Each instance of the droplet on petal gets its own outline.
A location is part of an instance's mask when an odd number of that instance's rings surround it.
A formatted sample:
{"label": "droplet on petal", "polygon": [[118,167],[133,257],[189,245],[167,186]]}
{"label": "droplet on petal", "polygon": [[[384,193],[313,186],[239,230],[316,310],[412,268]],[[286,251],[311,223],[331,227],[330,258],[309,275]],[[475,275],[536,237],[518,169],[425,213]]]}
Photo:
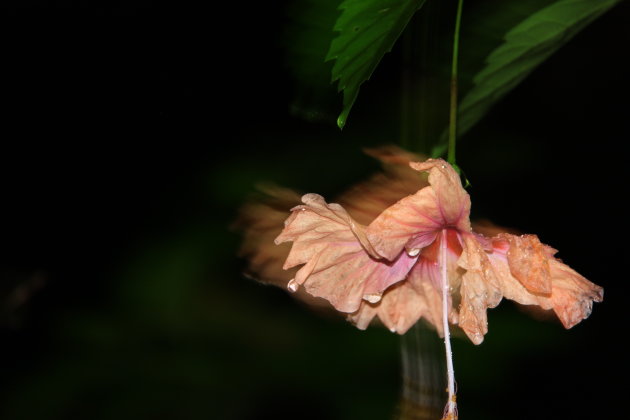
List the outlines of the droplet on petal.
{"label": "droplet on petal", "polygon": [[377,303],[381,300],[382,296],[382,294],[378,293],[374,293],[372,294],[367,294],[363,296],[363,299],[367,301],[372,304]]}
{"label": "droplet on petal", "polygon": [[296,279],[291,279],[288,284],[287,287],[288,290],[293,293],[297,292],[299,285],[295,280]]}
{"label": "droplet on petal", "polygon": [[412,249],[407,251],[409,252],[407,252],[409,256],[413,257],[417,256],[420,252],[420,250],[419,248],[416,248]]}

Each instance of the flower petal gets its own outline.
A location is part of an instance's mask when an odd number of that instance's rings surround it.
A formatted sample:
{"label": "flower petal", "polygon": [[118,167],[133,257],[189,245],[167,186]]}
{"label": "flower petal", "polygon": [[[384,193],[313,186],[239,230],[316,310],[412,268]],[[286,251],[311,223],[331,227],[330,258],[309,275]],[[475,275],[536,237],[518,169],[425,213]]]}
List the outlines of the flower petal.
{"label": "flower petal", "polygon": [[360,329],[365,330],[376,315],[390,331],[395,332],[402,335],[408,331],[428,310],[426,302],[423,295],[417,293],[413,287],[406,281],[402,281],[397,283],[386,290],[381,301],[375,304],[371,304],[367,302],[362,302],[358,311],[348,316],[348,320],[355,324]]}
{"label": "flower petal", "polygon": [[[603,298],[603,289],[599,286],[592,283],[569,267],[553,257],[555,250],[541,243],[549,270],[550,276],[551,291],[549,295],[534,293],[524,287],[521,281],[516,279],[513,275],[514,270],[510,263],[508,255],[511,249],[512,243],[516,243],[517,247],[522,245],[518,241],[510,240],[513,235],[499,234],[493,240],[493,251],[489,256],[500,283],[502,293],[507,298],[526,305],[537,305],[544,309],[553,309],[565,328],[570,328],[589,316],[591,312],[593,302],[601,302]],[[539,252],[534,258],[541,258]]]}
{"label": "flower petal", "polygon": [[486,310],[497,306],[502,298],[498,280],[495,274],[490,261],[482,245],[474,235],[464,235],[464,250],[458,262],[459,266],[466,270],[463,276],[460,289],[461,299],[459,314],[459,325],[474,344],[480,344],[488,331]]}
{"label": "flower petal", "polygon": [[290,216],[286,219],[284,228],[279,236],[275,240],[276,245],[289,241],[295,242],[284,265],[285,269],[308,262],[330,243],[349,243],[354,244],[358,240],[368,253],[376,258],[380,258],[365,237],[364,227],[355,223],[349,215],[340,205],[333,203],[327,204],[323,198],[316,194],[307,194],[302,197],[303,205],[294,207]]}
{"label": "flower petal", "polygon": [[386,258],[390,259],[398,255],[404,247],[409,252],[413,252],[429,245],[434,242],[438,231],[443,228],[453,228],[461,232],[470,232],[470,223],[468,218],[470,210],[470,198],[461,185],[459,177],[452,167],[442,160],[430,159],[423,163],[413,162],[409,166],[420,171],[429,170],[429,181],[430,185],[422,189],[415,194],[404,198],[387,209],[368,226],[367,235],[377,252]]}
{"label": "flower petal", "polygon": [[442,225],[440,213],[434,191],[430,188],[426,187],[415,194],[404,198],[386,210],[368,226],[367,233],[369,239],[378,253],[388,259],[392,259],[400,253],[407,244],[413,242],[412,247],[407,248],[409,252],[413,253],[415,249],[419,250],[435,241],[438,231]]}
{"label": "flower petal", "polygon": [[505,298],[516,302],[523,305],[537,305],[544,309],[551,309],[552,305],[549,299],[543,296],[539,296],[531,293],[516,279],[512,275],[510,271],[506,256],[494,253],[488,254],[496,276],[499,281],[500,291]]}
{"label": "flower petal", "polygon": [[[360,329],[365,329],[376,315],[391,331],[403,334],[422,317],[429,323],[435,327],[439,335],[443,337],[442,314],[442,285],[441,272],[438,260],[442,236],[438,235],[436,240],[429,246],[424,248],[420,253],[417,261],[404,281],[396,283],[385,291],[380,302],[374,306],[363,302],[358,312],[349,316],[349,320],[356,324]],[[457,262],[462,249],[456,231],[447,230],[447,268],[449,287],[448,301],[450,322],[454,324],[458,323],[458,313],[453,307],[453,297],[459,287],[462,270],[458,267]]]}
{"label": "flower petal", "polygon": [[[428,322],[435,327],[439,336],[444,338],[444,333],[442,321],[442,290],[439,266],[431,262],[424,260],[420,260],[411,272],[409,276],[409,281],[415,290],[424,297],[427,305],[427,311],[425,316]],[[449,312],[452,312],[452,298],[449,293]]]}
{"label": "flower petal", "polygon": [[439,204],[439,208],[442,215],[445,225],[455,226],[462,231],[470,231],[470,225],[469,218],[471,202],[469,196],[462,186],[460,177],[450,164],[441,159],[429,159],[424,162],[413,162],[409,165],[414,169],[420,171],[429,171],[429,176],[428,180],[431,186],[435,191]]}
{"label": "flower petal", "polygon": [[523,235],[519,236],[507,234],[502,235],[506,238],[510,246],[507,255],[511,272],[515,278],[519,280],[527,290],[533,293],[549,296],[552,292],[551,279],[551,275],[548,260],[548,256],[545,248],[536,235]]}
{"label": "flower petal", "polygon": [[415,262],[416,258],[403,254],[391,261],[380,260],[365,237],[364,227],[354,222],[343,208],[336,204],[327,204],[322,197],[315,194],[307,194],[302,199],[305,205],[294,207],[292,215],[286,220],[284,230],[276,239],[276,244],[293,240],[293,245],[285,264],[285,270],[304,263],[290,284],[294,289],[303,284],[308,293],[328,300],[338,311],[351,313],[357,311],[362,299],[378,301],[382,292],[388,287],[397,282],[404,279]]}
{"label": "flower petal", "polygon": [[601,302],[603,299],[603,288],[589,281],[566,265],[554,259],[550,261],[552,281],[552,288],[551,299],[554,311],[561,321],[565,328],[569,329],[591,314],[593,302]]}
{"label": "flower petal", "polygon": [[[441,271],[438,262],[426,257],[425,254],[431,254],[430,249],[434,247],[439,248],[439,241],[436,241],[437,245],[431,245],[431,248],[427,248],[429,252],[423,252],[419,260],[410,272],[407,280],[417,293],[423,296],[427,306],[427,310],[424,316],[430,324],[434,326],[441,338],[443,336],[442,313],[442,286]],[[448,300],[447,304],[449,308],[449,321],[454,324],[458,323],[458,314],[453,303],[453,298],[458,296],[456,292],[459,288],[461,277],[461,273],[457,268],[457,261],[459,256],[449,250],[447,257],[447,268],[449,287]]]}

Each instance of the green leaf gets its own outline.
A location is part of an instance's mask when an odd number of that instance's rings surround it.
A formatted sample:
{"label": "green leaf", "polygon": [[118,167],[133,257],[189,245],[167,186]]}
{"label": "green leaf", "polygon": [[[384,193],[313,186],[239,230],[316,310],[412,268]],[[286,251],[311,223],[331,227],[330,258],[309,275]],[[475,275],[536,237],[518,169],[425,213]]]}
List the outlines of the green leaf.
{"label": "green leaf", "polygon": [[332,42],[326,60],[336,60],[332,70],[332,81],[339,81],[338,90],[344,92],[343,109],[337,121],[339,127],[343,128],[351,108],[356,100],[361,84],[369,79],[375,69],[385,53],[389,52],[414,13],[422,7],[426,0],[344,0],[340,7],[342,12],[333,28],[340,33]]}
{"label": "green leaf", "polygon": [[[494,4],[494,7],[505,8],[505,14],[512,14],[502,19],[508,22],[518,13],[528,12],[527,8],[538,7],[525,18],[506,32],[501,43],[486,56],[484,66],[472,77],[472,86],[460,102],[458,122],[458,134],[462,135],[477,123],[489,110],[492,106],[514,88],[537,67],[587,25],[621,0],[559,0],[542,4],[540,0],[518,0],[518,8],[508,9],[508,3]],[[477,25],[477,30],[485,29],[491,31],[497,27],[497,15],[489,11],[485,18],[478,16],[471,22],[467,22],[465,15],[462,25]],[[474,45],[478,38],[462,34],[462,44],[464,48],[468,45]]]}

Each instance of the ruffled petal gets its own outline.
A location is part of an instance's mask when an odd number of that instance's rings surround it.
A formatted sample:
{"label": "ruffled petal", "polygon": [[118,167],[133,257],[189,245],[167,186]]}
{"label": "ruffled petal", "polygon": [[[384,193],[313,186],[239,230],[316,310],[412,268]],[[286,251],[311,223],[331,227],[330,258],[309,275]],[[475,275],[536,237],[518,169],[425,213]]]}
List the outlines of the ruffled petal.
{"label": "ruffled petal", "polygon": [[[427,305],[427,309],[425,317],[428,322],[435,327],[437,332],[440,337],[444,337],[444,333],[442,321],[442,289],[439,265],[421,258],[410,273],[408,280],[417,293],[423,297]],[[449,313],[452,313],[452,297],[449,293],[448,297]]]}
{"label": "ruffled petal", "polygon": [[368,226],[367,233],[369,239],[378,253],[388,259],[396,257],[407,244],[411,243],[411,247],[406,248],[410,254],[429,245],[435,241],[438,232],[442,225],[441,217],[435,194],[432,188],[427,187],[413,195],[404,198],[386,210]]}
{"label": "ruffled petal", "polygon": [[[442,283],[440,266],[437,259],[441,240],[441,235],[434,243],[422,250],[417,261],[404,281],[395,284],[385,291],[380,302],[373,304],[362,302],[360,309],[347,318],[360,328],[365,329],[374,317],[378,317],[391,331],[403,334],[415,323],[422,318],[435,327],[439,335],[443,337],[442,314]],[[456,265],[460,254],[449,247],[447,251],[447,268],[449,287],[448,301],[450,322],[454,324],[458,323],[458,314],[453,305],[453,298],[458,296],[456,292],[460,284],[462,270]],[[446,235],[449,243],[459,240],[453,235]]]}
{"label": "ruffled petal", "polygon": [[459,325],[474,344],[480,344],[488,330],[486,309],[496,307],[502,298],[498,280],[495,274],[491,263],[482,245],[474,235],[464,235],[464,250],[458,262],[459,266],[466,270],[462,278],[460,290],[461,300],[459,314]]}
{"label": "ruffled petal", "polygon": [[435,190],[438,201],[439,208],[442,215],[445,226],[455,226],[461,231],[470,231],[470,223],[469,218],[471,202],[468,194],[461,185],[460,177],[450,164],[441,159],[429,159],[424,162],[413,162],[409,165],[414,169],[420,171],[429,171],[429,176],[428,180],[432,188]]}
{"label": "ruffled petal", "polygon": [[407,281],[402,281],[392,286],[386,290],[380,302],[373,304],[364,301],[357,312],[348,316],[348,320],[355,324],[358,328],[364,330],[369,326],[374,317],[378,317],[385,326],[391,331],[400,334],[406,333],[421,317],[427,313],[428,307],[423,295],[418,293]]}
{"label": "ruffled petal", "polygon": [[507,253],[508,261],[512,275],[521,282],[526,289],[533,293],[549,296],[552,292],[551,275],[548,259],[548,255],[545,248],[536,235],[523,235],[519,236],[507,234],[501,235],[509,242],[509,249]]}
{"label": "ruffled petal", "polygon": [[[295,275],[298,271],[297,267],[286,270],[282,269],[292,244],[286,243],[275,245],[274,240],[281,232],[290,209],[301,203],[301,195],[289,189],[268,185],[259,186],[260,194],[241,208],[238,218],[232,227],[243,232],[243,241],[238,255],[247,258],[248,263],[245,275],[262,283],[285,288],[287,284]],[[319,310],[332,310],[325,300],[314,297],[302,289],[296,291],[294,296],[298,299]]]}
{"label": "ruffled petal", "polygon": [[593,302],[601,302],[603,298],[603,289],[599,286],[592,283],[569,267],[553,257],[556,250],[541,243],[542,251],[538,250],[534,254],[532,265],[536,264],[541,265],[539,259],[544,258],[549,270],[551,292],[547,295],[535,293],[527,289],[521,280],[515,277],[514,273],[519,271],[524,263],[517,260],[517,267],[513,268],[509,256],[512,246],[519,247],[523,246],[514,235],[500,234],[493,238],[493,250],[489,256],[500,284],[501,291],[506,298],[527,305],[537,305],[544,309],[553,309],[565,328],[570,328],[589,316],[591,312]]}
{"label": "ruffled petal", "polygon": [[397,256],[405,247],[408,253],[413,253],[429,245],[435,241],[438,231],[444,228],[453,228],[461,232],[470,232],[469,214],[470,210],[470,198],[461,185],[459,177],[449,164],[440,159],[430,159],[422,163],[414,162],[410,163],[411,167],[419,171],[429,171],[429,181],[430,185],[410,196],[404,198],[388,208],[368,226],[367,233],[369,239],[378,253],[386,258],[390,259]]}
{"label": "ruffled petal", "polygon": [[589,281],[566,265],[554,259],[549,262],[551,267],[552,287],[551,300],[554,311],[557,315],[565,328],[569,329],[587,317],[591,314],[593,302],[601,302],[603,299],[603,288]]}
{"label": "ruffled petal", "polygon": [[343,208],[336,204],[327,204],[321,196],[314,194],[307,194],[302,199],[305,204],[294,208],[292,213],[285,223],[285,228],[276,240],[276,244],[291,241],[293,245],[284,266],[287,269],[303,264],[289,285],[289,290],[295,290],[303,284],[307,292],[314,296],[325,298],[339,311],[351,313],[357,311],[362,299],[374,302],[380,300],[382,292],[393,284],[404,279],[415,262],[416,258],[403,254],[391,261],[380,260],[365,236],[364,227],[354,222]]}
{"label": "ruffled petal", "polygon": [[505,298],[516,302],[523,305],[537,305],[544,309],[552,309],[551,301],[546,297],[533,294],[526,289],[511,273],[506,254],[499,252],[496,250],[488,254],[489,259],[493,267],[494,272],[499,282],[499,287],[502,294]]}
{"label": "ruffled petal", "polygon": [[[438,255],[432,250],[441,248],[439,239],[429,247],[424,249],[419,260],[410,272],[407,280],[417,293],[423,297],[427,305],[427,311],[424,316],[429,323],[435,327],[439,335],[443,338],[442,311],[442,282],[440,265],[435,258]],[[457,264],[459,254],[447,248],[447,271],[449,288],[447,305],[448,305],[449,320],[453,325],[458,323],[458,314],[453,300],[459,296],[457,292],[460,286],[462,271],[459,270]]]}

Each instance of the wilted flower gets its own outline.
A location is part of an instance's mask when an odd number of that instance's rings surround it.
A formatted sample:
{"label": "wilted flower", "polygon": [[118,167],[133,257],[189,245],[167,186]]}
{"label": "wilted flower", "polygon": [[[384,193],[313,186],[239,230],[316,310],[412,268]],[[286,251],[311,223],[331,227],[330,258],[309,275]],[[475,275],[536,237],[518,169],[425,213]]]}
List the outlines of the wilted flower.
{"label": "wilted flower", "polygon": [[296,291],[302,285],[309,294],[327,299],[338,311],[345,312],[359,328],[365,328],[376,315],[392,331],[402,334],[421,318],[426,318],[442,335],[443,329],[441,322],[443,284],[448,283],[448,317],[450,322],[459,326],[475,344],[481,343],[487,330],[486,308],[495,307],[503,297],[528,305],[538,305],[545,309],[553,309],[566,327],[571,327],[589,315],[593,301],[601,301],[603,290],[553,257],[555,250],[542,244],[535,235],[518,236],[504,233],[488,238],[473,231],[469,220],[470,198],[462,186],[458,175],[449,164],[440,159],[430,159],[424,162],[411,162],[413,170],[429,172],[428,185],[388,207],[367,225],[359,224],[340,204],[328,204],[320,195],[308,194],[302,197],[303,204],[295,207],[276,241],[277,245],[291,240],[293,245],[284,265],[285,270],[302,266],[288,284],[289,290]]}
{"label": "wilted flower", "polygon": [[[503,297],[525,305],[536,305],[544,309],[553,309],[565,327],[570,328],[590,314],[592,303],[601,301],[603,291],[554,257],[556,251],[540,242],[535,235],[514,235],[493,227],[469,222],[470,197],[462,187],[459,177],[449,164],[439,159],[419,162],[422,158],[394,147],[385,147],[366,151],[383,163],[384,171],[339,196],[336,204],[329,204],[318,194],[303,195],[300,205],[299,194],[280,188],[267,188],[268,200],[245,206],[239,222],[246,234],[241,254],[249,258],[251,273],[262,281],[289,288],[310,304],[322,306],[323,298],[362,330],[378,317],[390,330],[403,334],[422,317],[442,333],[442,267],[448,279],[448,316],[451,323],[459,326],[475,344],[480,344],[487,330],[486,309],[496,306]],[[282,229],[282,221],[291,207],[293,211]],[[279,247],[271,243],[275,237]],[[290,250],[287,242],[294,242]]]}

